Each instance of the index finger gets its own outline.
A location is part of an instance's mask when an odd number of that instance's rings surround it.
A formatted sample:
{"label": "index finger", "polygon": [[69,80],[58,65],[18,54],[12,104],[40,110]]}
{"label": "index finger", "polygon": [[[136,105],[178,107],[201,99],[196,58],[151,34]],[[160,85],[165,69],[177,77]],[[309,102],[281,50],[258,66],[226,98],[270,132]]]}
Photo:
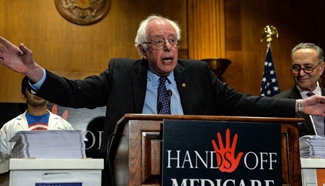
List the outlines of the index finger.
{"label": "index finger", "polygon": [[0,43],[6,47],[9,47],[13,44],[11,43],[7,40],[4,38],[0,36]]}
{"label": "index finger", "polygon": [[11,50],[19,55],[23,54],[23,53],[20,48],[16,46],[6,39],[0,36],[0,44],[3,44],[1,45],[0,46],[0,52],[4,52],[8,50]]}

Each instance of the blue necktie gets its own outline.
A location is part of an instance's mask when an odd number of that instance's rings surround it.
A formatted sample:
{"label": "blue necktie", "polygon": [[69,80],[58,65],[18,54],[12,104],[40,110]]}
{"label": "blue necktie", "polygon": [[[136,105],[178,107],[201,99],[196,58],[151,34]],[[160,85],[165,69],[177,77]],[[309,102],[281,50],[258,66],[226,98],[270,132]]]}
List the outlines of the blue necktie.
{"label": "blue necktie", "polygon": [[[312,116],[314,122],[315,128],[316,126],[317,134],[320,135],[324,135],[324,117],[320,116]],[[310,97],[311,96],[316,95],[312,92],[308,92],[310,93],[305,94]]]}
{"label": "blue necktie", "polygon": [[163,76],[159,79],[160,82],[158,87],[158,91],[157,108],[157,113],[160,114],[168,114],[169,112],[169,98],[167,92],[166,86],[165,83],[167,79],[167,77]]}

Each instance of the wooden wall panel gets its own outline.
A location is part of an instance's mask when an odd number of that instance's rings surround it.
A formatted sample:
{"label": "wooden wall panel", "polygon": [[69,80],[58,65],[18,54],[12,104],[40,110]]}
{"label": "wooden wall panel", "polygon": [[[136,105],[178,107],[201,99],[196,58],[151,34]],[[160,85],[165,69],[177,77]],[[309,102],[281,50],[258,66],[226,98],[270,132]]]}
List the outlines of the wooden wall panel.
{"label": "wooden wall panel", "polygon": [[291,66],[291,60],[290,56],[291,50],[295,45],[301,42],[312,42],[318,45],[324,49],[325,45],[324,37],[320,27],[323,23],[325,15],[321,13],[325,6],[325,1],[309,1],[305,0],[299,1],[290,0],[286,1],[280,0],[268,0],[264,1],[256,0],[250,0],[249,3],[245,0],[226,0],[225,3],[226,57],[233,62],[226,71],[223,77],[228,84],[237,90],[255,95],[259,95],[262,76],[264,68],[264,62],[266,54],[266,42],[260,42],[260,34],[263,28],[267,25],[272,25],[276,27],[279,33],[279,38],[274,37],[271,45],[272,53],[281,92],[290,88],[294,85],[292,76],[289,70]]}
{"label": "wooden wall panel", "polygon": [[[101,22],[88,26],[82,26],[76,25],[64,19],[58,12],[55,7],[54,1],[34,0],[0,0],[0,34],[17,45],[21,42],[33,50],[35,60],[47,69],[70,78],[82,78],[88,75],[99,73],[106,68],[110,58],[117,57],[138,58],[134,45],[134,38],[139,22],[150,14],[160,14],[175,20],[180,24],[182,31],[182,42],[180,46],[180,57],[185,58],[189,57],[198,59],[209,57],[217,57],[224,56],[232,61],[222,78],[231,86],[238,91],[259,95],[261,80],[266,52],[266,42],[260,42],[260,32],[267,25],[274,25],[278,30],[280,38],[273,38],[272,47],[272,52],[281,92],[293,86],[292,76],[289,70],[291,65],[290,54],[291,49],[300,42],[313,42],[325,49],[325,43],[322,26],[325,15],[322,10],[325,6],[325,1],[267,0],[263,1],[257,0],[183,0],[179,1],[167,0],[142,0],[136,1],[124,0],[112,1],[110,12]],[[0,86],[0,102],[22,102],[19,91],[22,76],[0,66]],[[224,14],[224,19],[219,16]]]}
{"label": "wooden wall panel", "polygon": [[225,58],[225,44],[224,9],[224,5],[223,0],[188,0],[188,28],[189,58],[199,60],[209,58]]}
{"label": "wooden wall panel", "polygon": [[[62,17],[57,10],[53,0],[0,0],[0,35],[11,41],[17,45],[22,42],[33,51],[35,60],[42,66],[54,72],[69,78],[83,78],[88,75],[93,74],[97,74],[106,69],[110,58],[117,57],[122,57],[138,59],[139,57],[134,46],[134,41],[139,22],[151,14],[157,14],[165,16],[177,21],[181,25],[183,41],[180,47],[180,55],[187,58],[187,35],[186,30],[187,26],[186,15],[187,10],[186,1],[158,0],[144,0],[136,1],[124,0],[112,1],[110,11],[106,17],[101,21],[95,24],[86,26],[82,26],[71,23]],[[0,72],[1,76],[0,81],[0,102],[22,102],[20,94],[20,83],[22,76],[5,68],[6,67],[0,66]],[[174,6],[161,6],[164,4]]]}

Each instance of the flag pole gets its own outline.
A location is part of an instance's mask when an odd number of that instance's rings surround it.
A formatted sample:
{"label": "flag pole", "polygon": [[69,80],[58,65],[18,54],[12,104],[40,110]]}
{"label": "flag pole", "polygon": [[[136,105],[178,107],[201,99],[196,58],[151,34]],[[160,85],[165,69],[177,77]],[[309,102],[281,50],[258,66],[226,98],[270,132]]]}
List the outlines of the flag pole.
{"label": "flag pole", "polygon": [[272,37],[274,34],[277,38],[279,35],[277,30],[274,26],[270,25],[272,26],[267,25],[262,31],[261,36],[261,43],[266,37],[267,45],[266,58],[264,62],[264,70],[262,78],[260,93],[261,96],[266,96],[271,97],[279,93],[280,92],[278,83],[274,66],[274,64],[271,52],[271,45]]}

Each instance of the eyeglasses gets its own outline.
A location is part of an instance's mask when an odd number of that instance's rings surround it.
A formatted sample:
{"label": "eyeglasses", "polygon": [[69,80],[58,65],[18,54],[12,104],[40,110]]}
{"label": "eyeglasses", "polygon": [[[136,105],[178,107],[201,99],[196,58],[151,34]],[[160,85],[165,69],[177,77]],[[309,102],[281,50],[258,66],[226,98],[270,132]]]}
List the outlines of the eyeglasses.
{"label": "eyeglasses", "polygon": [[293,65],[290,70],[291,70],[292,73],[298,74],[301,70],[302,69],[306,74],[310,74],[311,73],[321,64],[323,63],[321,61],[317,66],[313,67],[309,66],[307,66],[304,68],[303,68],[299,65]]}
{"label": "eyeglasses", "polygon": [[153,42],[144,42],[141,44],[152,44],[154,45],[157,50],[158,48],[158,50],[163,48],[167,42],[173,47],[178,47],[180,42],[181,42],[181,41],[174,38],[171,38],[166,40],[160,39],[158,39]]}

